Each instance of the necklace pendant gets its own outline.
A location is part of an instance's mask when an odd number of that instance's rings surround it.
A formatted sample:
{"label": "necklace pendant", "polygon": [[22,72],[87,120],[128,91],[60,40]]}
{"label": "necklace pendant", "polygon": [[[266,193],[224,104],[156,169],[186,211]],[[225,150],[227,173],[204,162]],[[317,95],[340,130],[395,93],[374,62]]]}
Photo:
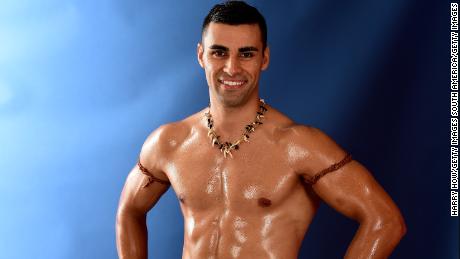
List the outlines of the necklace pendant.
{"label": "necklace pendant", "polygon": [[227,153],[232,159],[233,157],[231,151],[231,150],[226,147],[225,146],[224,153],[224,158],[227,158]]}

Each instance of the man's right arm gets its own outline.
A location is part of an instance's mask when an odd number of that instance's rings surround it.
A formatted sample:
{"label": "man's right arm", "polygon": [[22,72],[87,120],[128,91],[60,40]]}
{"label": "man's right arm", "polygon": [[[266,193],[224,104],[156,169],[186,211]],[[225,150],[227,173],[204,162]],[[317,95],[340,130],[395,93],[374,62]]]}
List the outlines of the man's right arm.
{"label": "man's right arm", "polygon": [[[159,142],[159,134],[162,132],[161,127],[150,135],[144,144],[139,159],[143,167],[142,169],[138,164],[132,169],[127,178],[120,198],[117,214],[116,225],[116,231],[117,247],[119,258],[124,259],[142,259],[147,258],[147,236],[146,217],[147,213],[167,190],[170,185],[163,183],[168,179],[161,169],[161,163],[164,159],[164,149]],[[154,178],[150,177],[145,174],[146,169]],[[155,178],[164,180],[160,182],[155,180]]]}

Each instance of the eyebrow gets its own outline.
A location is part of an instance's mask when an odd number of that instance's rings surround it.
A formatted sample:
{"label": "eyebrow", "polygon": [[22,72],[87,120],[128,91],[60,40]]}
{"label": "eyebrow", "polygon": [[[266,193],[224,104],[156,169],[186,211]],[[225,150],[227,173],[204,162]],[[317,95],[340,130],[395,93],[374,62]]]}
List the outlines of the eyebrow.
{"label": "eyebrow", "polygon": [[256,52],[259,50],[255,47],[249,46],[247,47],[243,47],[238,49],[239,52],[249,52],[251,51]]}
{"label": "eyebrow", "polygon": [[[258,50],[258,48],[251,46],[246,46],[248,47],[243,47],[238,49],[238,52],[248,52],[252,51],[257,52]],[[229,51],[229,48],[226,47],[221,45],[215,44],[214,44],[209,47],[209,48],[213,50],[216,50]]]}
{"label": "eyebrow", "polygon": [[209,48],[214,50],[218,50],[229,51],[229,48],[226,47],[221,45],[214,44],[209,47]]}

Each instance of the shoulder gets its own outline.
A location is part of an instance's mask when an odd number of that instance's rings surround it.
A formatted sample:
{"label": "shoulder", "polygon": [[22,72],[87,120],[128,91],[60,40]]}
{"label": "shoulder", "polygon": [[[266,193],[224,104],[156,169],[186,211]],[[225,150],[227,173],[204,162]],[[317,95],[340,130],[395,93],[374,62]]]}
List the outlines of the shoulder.
{"label": "shoulder", "polygon": [[316,156],[330,156],[334,157],[338,156],[342,156],[344,152],[340,146],[327,134],[322,130],[316,127],[306,125],[294,124],[289,127],[289,139],[294,142],[301,147],[308,150],[308,151],[312,157],[315,153]]}
{"label": "shoulder", "polygon": [[182,120],[161,125],[149,134],[144,143],[141,150],[140,159],[148,166],[152,164],[164,163],[171,159],[172,155],[190,135],[194,126],[200,119],[203,112],[200,111]]}
{"label": "shoulder", "polygon": [[292,143],[296,143],[310,149],[313,149],[317,147],[326,147],[335,143],[324,131],[316,127],[309,125],[301,124],[297,123],[286,115],[274,108],[269,105],[269,111],[266,115],[266,119],[264,123],[271,125],[274,133],[274,136],[283,142]]}
{"label": "shoulder", "polygon": [[288,135],[290,139],[294,140],[298,143],[307,147],[311,149],[319,148],[320,147],[325,148],[325,145],[328,146],[335,143],[324,131],[316,127],[308,125],[296,124],[294,123],[287,128]]}
{"label": "shoulder", "polygon": [[161,125],[150,133],[143,144],[139,157],[143,164],[148,168],[161,168],[167,162],[178,145],[185,139],[188,134],[190,128],[186,122],[182,121],[175,122]]}
{"label": "shoulder", "polygon": [[343,159],[345,157],[346,153],[337,143],[322,130],[313,126],[297,124],[293,123],[285,128],[285,134],[283,140],[285,144],[286,155],[295,171],[304,175],[305,176],[312,176],[324,169]]}
{"label": "shoulder", "polygon": [[272,107],[270,107],[268,112],[266,116],[266,123],[273,125],[274,135],[281,140],[285,140],[288,142],[292,142],[292,140],[300,141],[309,143],[313,140],[320,140],[317,138],[322,138],[326,136],[324,132],[319,129],[309,125],[298,124],[293,120],[286,115]]}

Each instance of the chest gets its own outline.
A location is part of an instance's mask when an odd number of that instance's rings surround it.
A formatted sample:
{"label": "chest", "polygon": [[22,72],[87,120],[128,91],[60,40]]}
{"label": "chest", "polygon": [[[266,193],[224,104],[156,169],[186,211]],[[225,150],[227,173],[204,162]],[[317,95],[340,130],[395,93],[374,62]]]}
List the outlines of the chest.
{"label": "chest", "polygon": [[182,205],[195,211],[200,211],[222,207],[234,210],[252,210],[273,208],[283,203],[300,186],[298,177],[290,168],[286,161],[283,151],[274,144],[267,143],[259,144],[251,143],[233,152],[233,158],[225,158],[221,152],[207,143],[203,143],[199,147],[183,149],[179,149],[165,170]]}

